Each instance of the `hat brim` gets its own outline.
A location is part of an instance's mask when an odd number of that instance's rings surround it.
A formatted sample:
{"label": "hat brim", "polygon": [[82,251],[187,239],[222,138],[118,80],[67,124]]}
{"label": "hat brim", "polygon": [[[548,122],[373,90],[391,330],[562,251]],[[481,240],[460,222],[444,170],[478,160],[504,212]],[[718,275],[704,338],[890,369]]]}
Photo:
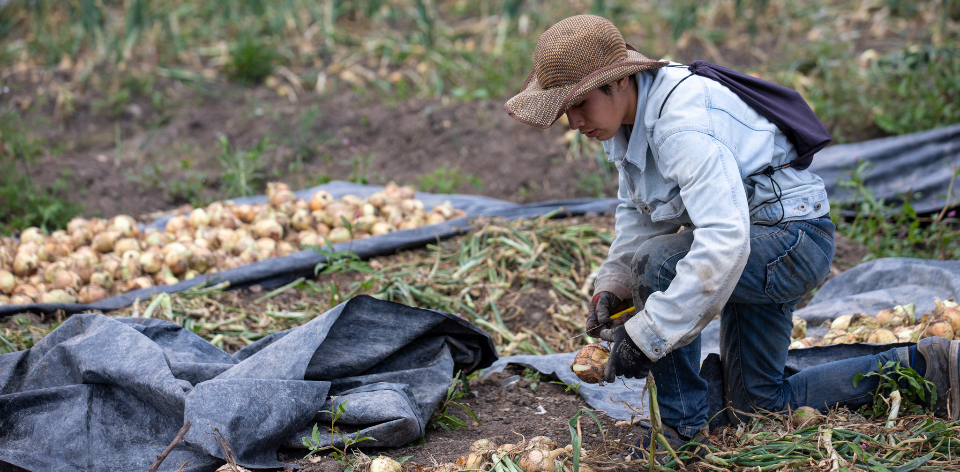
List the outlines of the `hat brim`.
{"label": "hat brim", "polygon": [[507,101],[504,107],[508,114],[516,120],[528,125],[543,129],[547,129],[566,112],[570,106],[577,103],[584,95],[597,88],[612,81],[646,70],[659,68],[668,65],[669,61],[658,61],[647,58],[628,46],[627,57],[622,61],[601,68],[591,73],[575,84],[545,89],[537,81],[536,70],[532,71],[521,92]]}

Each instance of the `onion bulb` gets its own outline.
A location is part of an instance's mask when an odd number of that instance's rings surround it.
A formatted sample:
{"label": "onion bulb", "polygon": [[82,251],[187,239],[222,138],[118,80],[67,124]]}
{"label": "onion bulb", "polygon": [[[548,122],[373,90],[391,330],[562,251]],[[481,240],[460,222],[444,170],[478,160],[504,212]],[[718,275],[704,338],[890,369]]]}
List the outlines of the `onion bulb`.
{"label": "onion bulb", "polygon": [[67,223],[66,228],[68,233],[72,233],[80,229],[85,229],[89,231],[90,222],[83,218],[78,217],[74,217]]}
{"label": "onion bulb", "polygon": [[140,255],[139,251],[135,251],[131,250],[124,253],[122,259],[121,271],[122,279],[130,281],[129,280],[139,277],[143,274],[143,270],[139,260]]}
{"label": "onion bulb", "polygon": [[35,300],[25,295],[12,295],[10,298],[10,305],[22,305],[31,304],[35,302]]}
{"label": "onion bulb", "polygon": [[369,468],[369,472],[401,472],[401,466],[399,462],[391,458],[383,456],[379,456],[371,461]]}
{"label": "onion bulb", "polygon": [[442,215],[435,213],[431,213],[427,215],[426,222],[427,225],[431,225],[445,222],[446,220]]}
{"label": "onion bulb", "polygon": [[139,229],[136,222],[132,217],[125,215],[117,215],[109,221],[108,226],[111,230],[119,232],[122,235],[126,237],[135,237],[139,235]]}
{"label": "onion bulb", "polygon": [[276,252],[279,257],[283,257],[297,252],[297,248],[291,243],[286,241],[281,241],[277,246]]}
{"label": "onion bulb", "polygon": [[830,325],[830,329],[834,330],[847,330],[849,327],[852,319],[852,315],[841,315],[834,320]]}
{"label": "onion bulb", "polygon": [[929,324],[920,337],[921,339],[936,336],[953,340],[954,335],[954,331],[949,321],[943,320],[935,320]]}
{"label": "onion bulb", "polygon": [[30,298],[32,304],[32,301],[37,299],[40,294],[40,290],[36,286],[29,284],[20,284],[15,287],[11,294],[13,296],[24,296]]}
{"label": "onion bulb", "polygon": [[283,235],[283,227],[275,220],[269,219],[265,219],[256,223],[254,230],[257,235],[262,238],[270,238],[276,240],[282,239]]}
{"label": "onion bulb", "polygon": [[83,282],[79,275],[69,270],[61,270],[56,275],[53,282],[54,289],[65,289],[69,288],[77,292],[83,285]]}
{"label": "onion bulb", "polygon": [[116,231],[110,230],[98,233],[92,238],[91,247],[95,250],[101,253],[105,253],[112,252],[117,241],[122,234]]}
{"label": "onion bulb", "polygon": [[43,243],[46,237],[43,232],[39,228],[35,227],[28,227],[21,232],[20,236],[20,240],[21,244],[26,243],[33,242],[39,245]]}
{"label": "onion bulb", "polygon": [[107,297],[107,292],[101,287],[97,285],[85,285],[80,289],[78,298],[80,303],[89,304],[103,299]]}
{"label": "onion bulb", "polygon": [[189,226],[189,222],[187,218],[183,216],[174,216],[168,220],[165,226],[165,233],[176,234]]}
{"label": "onion bulb", "polygon": [[108,271],[114,280],[122,279],[122,261],[117,257],[113,255],[108,256],[110,257],[103,257],[101,260],[101,266],[107,271]]}
{"label": "onion bulb", "polygon": [[125,286],[125,291],[129,291],[147,288],[154,286],[153,280],[147,276],[141,276],[130,280],[126,281]]}
{"label": "onion bulb", "polygon": [[237,206],[234,212],[241,222],[246,223],[251,223],[254,219],[256,215],[256,211],[253,206],[245,204]]}
{"label": "onion bulb", "polygon": [[13,264],[13,273],[18,276],[25,277],[32,275],[39,268],[39,259],[36,253],[19,252],[15,257]]}
{"label": "onion bulb", "polygon": [[417,199],[409,199],[400,201],[400,206],[404,213],[409,214],[414,214],[420,211],[424,210],[424,205],[422,201]]}
{"label": "onion bulb", "polygon": [[92,233],[88,229],[84,228],[79,228],[70,233],[70,237],[71,243],[74,247],[78,247],[85,246],[92,241]]}
{"label": "onion bulb", "polygon": [[209,225],[211,220],[209,215],[203,208],[198,208],[191,211],[188,220],[189,225],[194,228],[199,228],[204,227]]}
{"label": "onion bulb", "polygon": [[807,323],[805,319],[798,317],[794,316],[792,320],[793,322],[793,328],[791,334],[791,339],[801,339],[806,337],[807,329]]}
{"label": "onion bulb", "polygon": [[310,211],[303,209],[299,209],[291,216],[290,223],[292,227],[298,231],[304,231],[312,228],[313,224],[313,219]]}
{"label": "onion bulb", "polygon": [[213,254],[209,249],[200,247],[194,247],[189,257],[189,268],[201,273],[204,273],[211,268],[214,262],[214,258]]}
{"label": "onion bulb", "polygon": [[114,278],[112,276],[109,271],[102,270],[98,270],[93,272],[90,278],[91,284],[99,286],[105,289],[109,289],[113,287]]}
{"label": "onion bulb", "polygon": [[876,314],[875,318],[878,324],[891,328],[901,326],[909,322],[906,318],[906,314],[903,310],[897,311],[892,308],[882,310]]}
{"label": "onion bulb", "polygon": [[495,451],[497,446],[492,440],[484,438],[476,441],[470,446],[470,451],[480,454],[486,454]]}
{"label": "onion bulb", "polygon": [[523,472],[554,472],[554,459],[564,452],[563,448],[550,451],[534,448],[526,451],[520,458],[517,464]]}
{"label": "onion bulb", "polygon": [[141,249],[140,243],[137,239],[131,238],[120,238],[115,244],[113,250],[114,253],[120,255],[124,254],[129,251],[140,251]]}
{"label": "onion bulb", "polygon": [[378,191],[373,194],[369,197],[367,201],[372,205],[379,208],[391,202],[389,198],[383,191]]}
{"label": "onion bulb", "polygon": [[373,225],[370,230],[370,234],[375,236],[389,233],[394,229],[393,226],[385,222],[379,221]]}
{"label": "onion bulb", "polygon": [[42,303],[72,304],[77,302],[77,298],[72,294],[66,290],[62,289],[55,289],[42,294],[41,294],[38,301]]}
{"label": "onion bulb", "polygon": [[449,201],[444,201],[443,203],[435,206],[431,211],[431,213],[436,213],[442,216],[446,219],[450,219],[454,214],[454,209],[452,205]]}
{"label": "onion bulb", "polygon": [[158,253],[148,251],[140,254],[139,261],[145,273],[149,274],[154,274],[160,271],[163,264],[163,259]]}
{"label": "onion bulb", "polygon": [[879,328],[872,331],[867,339],[867,343],[895,343],[898,339],[896,335],[891,331],[887,329],[883,328]]}
{"label": "onion bulb", "polygon": [[590,384],[602,384],[604,374],[604,370],[611,350],[599,344],[590,344],[582,348],[577,354],[574,359],[571,369],[580,380]]}
{"label": "onion bulb", "polygon": [[13,290],[16,285],[16,279],[14,274],[8,271],[0,269],[0,293],[7,294],[7,295],[11,294]]}
{"label": "onion bulb", "polygon": [[164,263],[169,267],[173,274],[178,275],[182,274],[187,270],[189,261],[189,252],[186,247],[179,243],[171,243],[164,248],[170,248],[166,253],[164,257]]}
{"label": "onion bulb", "polygon": [[349,194],[341,197],[339,201],[348,206],[356,209],[360,207],[363,203],[362,199],[361,199],[355,195]]}
{"label": "onion bulb", "polygon": [[350,241],[352,238],[350,231],[346,228],[342,227],[336,227],[329,232],[328,238],[330,242],[335,244]]}
{"label": "onion bulb", "polygon": [[935,309],[933,313],[935,319],[940,319],[949,321],[955,333],[960,333],[960,311],[955,303],[948,301],[942,301],[936,298],[935,303]]}
{"label": "onion bulb", "polygon": [[323,208],[334,200],[330,193],[322,190],[316,192],[312,195],[310,199],[309,206],[312,211],[322,210]]}

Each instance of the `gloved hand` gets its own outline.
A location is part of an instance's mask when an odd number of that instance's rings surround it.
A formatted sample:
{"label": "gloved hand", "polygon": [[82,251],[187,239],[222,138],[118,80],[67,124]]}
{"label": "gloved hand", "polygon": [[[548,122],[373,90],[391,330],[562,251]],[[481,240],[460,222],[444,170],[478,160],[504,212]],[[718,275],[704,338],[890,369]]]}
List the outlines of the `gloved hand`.
{"label": "gloved hand", "polygon": [[653,363],[636,345],[627,333],[626,329],[623,325],[611,330],[604,330],[604,332],[612,332],[609,341],[614,342],[604,373],[604,382],[612,384],[619,375],[629,378],[646,378]]}
{"label": "gloved hand", "polygon": [[613,321],[617,324],[622,325],[630,316],[623,316],[615,320],[611,320],[610,316],[630,307],[629,301],[621,300],[612,293],[603,291],[595,293],[591,301],[586,327],[589,335],[593,337],[598,337],[603,327],[609,324]]}

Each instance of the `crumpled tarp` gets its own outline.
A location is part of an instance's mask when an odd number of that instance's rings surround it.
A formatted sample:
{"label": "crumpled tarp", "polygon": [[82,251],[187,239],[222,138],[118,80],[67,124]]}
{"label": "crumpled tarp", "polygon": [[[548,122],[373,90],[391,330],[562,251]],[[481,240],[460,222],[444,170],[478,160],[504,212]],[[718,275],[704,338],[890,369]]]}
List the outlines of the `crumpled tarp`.
{"label": "crumpled tarp", "polygon": [[[472,371],[490,365],[496,358],[493,342],[485,332],[455,315],[357,296],[302,326],[268,336],[231,355],[168,320],[134,318],[116,319],[93,313],[75,314],[29,350],[0,355],[0,470],[63,471],[147,470],[188,420],[193,425],[182,442],[167,457],[160,470],[175,471],[187,460],[185,471],[209,471],[224,463],[218,437],[228,443],[240,465],[249,468],[274,468],[288,465],[276,460],[279,446],[303,448],[301,438],[309,435],[314,424],[328,430],[332,416],[319,410],[334,411],[339,403],[347,402],[346,413],[336,424],[345,431],[377,439],[364,444],[380,447],[399,447],[422,437],[430,416],[445,395],[455,370]],[[320,440],[329,444],[330,435],[324,431]]]}
{"label": "crumpled tarp", "polygon": [[[841,186],[858,166],[858,161],[869,162],[863,184],[873,193],[874,197],[892,203],[900,202],[905,192],[920,193],[921,197],[910,202],[917,212],[924,213],[939,211],[946,203],[946,197],[954,166],[960,166],[960,123],[949,126],[926,131],[856,143],[836,145],[825,148],[816,154],[808,170],[823,178],[830,201],[845,202],[855,198],[854,191]],[[956,196],[951,203],[956,205]]]}
{"label": "crumpled tarp", "polygon": [[[844,314],[865,313],[873,314],[897,304],[916,303],[916,317],[933,310],[935,298],[960,300],[960,261],[940,261],[903,258],[886,258],[867,262],[842,273],[826,282],[818,291],[809,304],[794,314],[808,320],[808,333],[823,335],[828,328],[821,326],[827,320]],[[639,418],[648,416],[647,398],[644,391],[645,379],[618,378],[615,383],[602,386],[581,383],[578,392],[588,404],[614,418],[628,420],[633,416]],[[715,415],[724,405],[719,350],[719,320],[713,320],[702,332],[701,377],[708,380],[711,426],[716,427],[727,423],[726,414]],[[895,347],[910,344],[877,344],[860,343],[817,347],[789,351],[785,375],[789,376],[806,368],[837,360],[879,353]],[[581,382],[570,369],[575,352],[543,356],[523,355],[503,357],[482,372],[484,376],[501,371],[511,364],[518,365],[556,376],[567,385],[575,385]]]}

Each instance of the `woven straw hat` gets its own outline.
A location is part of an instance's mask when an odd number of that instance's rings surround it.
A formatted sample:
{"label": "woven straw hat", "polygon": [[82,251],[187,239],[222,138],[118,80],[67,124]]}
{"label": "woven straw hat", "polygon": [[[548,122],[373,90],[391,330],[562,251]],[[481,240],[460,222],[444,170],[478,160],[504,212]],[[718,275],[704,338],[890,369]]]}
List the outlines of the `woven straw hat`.
{"label": "woven straw hat", "polygon": [[615,80],[646,70],[666,66],[668,62],[649,59],[627,45],[618,29],[607,19],[592,15],[578,15],[562,20],[543,33],[539,39],[534,54],[534,69],[525,81],[522,91],[505,103],[505,110],[515,119],[525,124],[545,129],[550,127],[570,106],[579,102],[582,97],[592,90]]}

